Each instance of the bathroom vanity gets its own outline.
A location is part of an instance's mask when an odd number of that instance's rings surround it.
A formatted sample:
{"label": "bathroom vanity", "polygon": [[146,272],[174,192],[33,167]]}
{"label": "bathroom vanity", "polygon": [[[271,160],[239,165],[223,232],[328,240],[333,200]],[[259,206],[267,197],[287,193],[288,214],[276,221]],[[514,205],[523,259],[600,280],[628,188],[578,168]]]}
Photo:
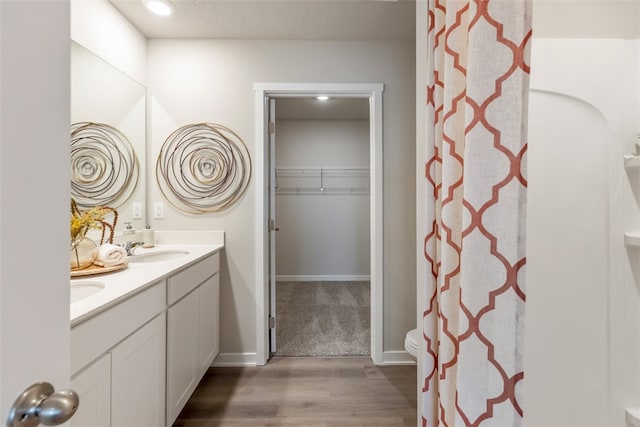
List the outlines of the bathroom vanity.
{"label": "bathroom vanity", "polygon": [[209,245],[162,245],[153,249],[140,249],[130,259],[128,268],[119,272],[71,281],[73,299],[74,289],[95,289],[71,304],[71,386],[80,396],[80,407],[71,421],[71,426],[171,426],[218,352],[219,322],[219,254],[223,244]]}

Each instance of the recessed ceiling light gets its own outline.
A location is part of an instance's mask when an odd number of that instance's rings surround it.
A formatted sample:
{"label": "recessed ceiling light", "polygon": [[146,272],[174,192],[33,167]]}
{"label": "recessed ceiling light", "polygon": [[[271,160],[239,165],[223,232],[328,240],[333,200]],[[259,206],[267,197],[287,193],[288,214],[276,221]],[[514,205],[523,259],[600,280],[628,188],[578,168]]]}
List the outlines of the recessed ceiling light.
{"label": "recessed ceiling light", "polygon": [[317,96],[316,99],[320,101],[326,101],[330,98],[327,96]]}
{"label": "recessed ceiling light", "polygon": [[164,16],[168,16],[173,14],[176,8],[167,0],[143,0],[143,2],[147,8],[149,10],[153,13],[157,15]]}

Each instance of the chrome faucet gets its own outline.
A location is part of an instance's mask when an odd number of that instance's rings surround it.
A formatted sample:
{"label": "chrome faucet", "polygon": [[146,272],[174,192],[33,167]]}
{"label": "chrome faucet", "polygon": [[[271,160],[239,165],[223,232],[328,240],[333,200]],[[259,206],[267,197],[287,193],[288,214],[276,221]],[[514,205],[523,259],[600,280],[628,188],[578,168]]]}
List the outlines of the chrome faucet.
{"label": "chrome faucet", "polygon": [[123,246],[122,246],[125,250],[128,256],[130,256],[134,254],[135,249],[139,246],[143,245],[144,242],[135,242],[127,241],[125,245]]}

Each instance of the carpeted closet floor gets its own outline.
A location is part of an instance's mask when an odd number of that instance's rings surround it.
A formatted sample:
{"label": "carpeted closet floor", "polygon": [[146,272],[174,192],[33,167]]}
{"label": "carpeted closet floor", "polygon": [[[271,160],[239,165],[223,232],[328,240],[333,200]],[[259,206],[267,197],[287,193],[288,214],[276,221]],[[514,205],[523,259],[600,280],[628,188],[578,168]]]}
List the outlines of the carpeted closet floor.
{"label": "carpeted closet floor", "polygon": [[276,356],[366,356],[370,354],[370,281],[316,281],[314,282],[277,282],[276,287]]}

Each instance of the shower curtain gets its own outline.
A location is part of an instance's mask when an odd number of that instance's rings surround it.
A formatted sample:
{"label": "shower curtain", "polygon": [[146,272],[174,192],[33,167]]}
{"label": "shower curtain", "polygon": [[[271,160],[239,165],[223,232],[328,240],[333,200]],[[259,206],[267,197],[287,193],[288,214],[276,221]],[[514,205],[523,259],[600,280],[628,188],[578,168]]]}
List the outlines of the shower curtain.
{"label": "shower curtain", "polygon": [[529,77],[529,51],[531,36],[531,3],[523,0],[429,0],[428,13],[427,127],[425,170],[426,192],[424,201],[426,209],[424,248],[427,276],[423,304],[422,394],[420,400],[423,426],[518,426],[522,424],[523,351],[525,248],[527,113]]}

